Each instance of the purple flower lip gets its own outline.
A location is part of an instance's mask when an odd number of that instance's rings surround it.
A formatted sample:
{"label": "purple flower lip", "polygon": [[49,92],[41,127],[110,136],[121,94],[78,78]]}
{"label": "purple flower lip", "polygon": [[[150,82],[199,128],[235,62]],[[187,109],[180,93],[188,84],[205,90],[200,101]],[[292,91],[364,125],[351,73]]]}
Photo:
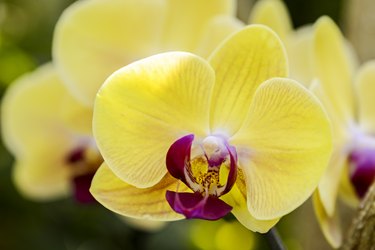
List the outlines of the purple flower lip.
{"label": "purple flower lip", "polygon": [[351,170],[350,173],[350,179],[359,198],[363,198],[371,185],[375,180],[375,148],[361,148],[359,149],[353,150],[349,156],[349,161]]}
{"label": "purple flower lip", "polygon": [[[211,220],[215,220],[221,218],[230,212],[232,207],[218,198],[229,192],[235,183],[237,175],[237,156],[235,148],[231,146],[221,137],[211,136],[207,137],[201,144],[202,154],[191,159],[191,149],[194,139],[194,135],[190,134],[183,137],[174,142],[169,149],[166,159],[167,169],[172,176],[180,180],[191,189],[194,193],[183,193],[171,191],[167,191],[166,198],[172,209],[176,212],[182,214],[187,218],[197,218]],[[229,170],[225,183],[220,182],[220,172],[221,168],[226,168]]]}
{"label": "purple flower lip", "polygon": [[91,184],[92,179],[96,171],[102,162],[102,158],[98,155],[97,159],[88,159],[87,154],[88,146],[84,146],[80,146],[75,148],[69,153],[65,159],[65,162],[68,164],[71,171],[71,183],[72,187],[73,195],[75,199],[78,203],[85,204],[92,203],[96,202],[94,198],[89,191]]}

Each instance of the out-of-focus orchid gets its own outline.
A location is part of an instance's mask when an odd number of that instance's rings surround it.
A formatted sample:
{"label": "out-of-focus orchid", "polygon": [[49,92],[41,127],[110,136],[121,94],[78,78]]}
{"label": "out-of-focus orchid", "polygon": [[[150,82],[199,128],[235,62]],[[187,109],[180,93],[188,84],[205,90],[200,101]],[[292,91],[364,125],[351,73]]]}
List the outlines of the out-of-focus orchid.
{"label": "out-of-focus orchid", "polygon": [[275,33],[264,25],[254,25],[237,32],[218,47],[206,61],[195,55],[183,52],[172,52],[156,55],[133,63],[117,71],[108,78],[98,93],[94,110],[94,135],[105,162],[98,170],[93,180],[91,191],[95,198],[106,207],[125,216],[169,221],[185,218],[201,218],[213,220],[232,212],[242,224],[253,231],[266,232],[284,215],[295,209],[311,195],[324,171],[331,153],[331,133],[328,119],[318,100],[300,84],[290,79],[272,77],[286,77],[288,73],[286,55],[283,45]]}
{"label": "out-of-focus orchid", "polygon": [[236,0],[186,0],[182,1],[168,0],[87,0],[77,2],[70,6],[62,15],[56,26],[53,45],[53,58],[58,71],[63,79],[74,95],[86,105],[92,107],[96,93],[107,77],[116,70],[138,59],[165,51],[179,50],[193,52],[205,57],[229,34],[241,27],[241,23],[234,17],[236,6]]}
{"label": "out-of-focus orchid", "polygon": [[339,192],[349,204],[358,204],[358,200],[362,198],[375,178],[375,62],[368,62],[360,68],[354,77],[352,65],[346,49],[344,40],[339,29],[329,17],[321,17],[315,25],[314,44],[314,63],[317,79],[312,86],[312,90],[324,105],[332,122],[334,145],[333,154],[326,172],[319,185],[318,190],[314,195],[314,202],[315,210],[324,234],[333,247],[339,247],[342,239],[336,205],[337,196]]}
{"label": "out-of-focus orchid", "polygon": [[84,106],[73,97],[62,83],[51,64],[39,68],[34,72],[24,76],[15,81],[8,89],[2,103],[2,133],[6,146],[16,157],[14,173],[14,180],[17,187],[25,196],[39,200],[45,200],[64,196],[73,190],[78,201],[87,202],[93,200],[88,190],[92,177],[102,160],[97,151],[91,132],[91,124],[92,110]]}

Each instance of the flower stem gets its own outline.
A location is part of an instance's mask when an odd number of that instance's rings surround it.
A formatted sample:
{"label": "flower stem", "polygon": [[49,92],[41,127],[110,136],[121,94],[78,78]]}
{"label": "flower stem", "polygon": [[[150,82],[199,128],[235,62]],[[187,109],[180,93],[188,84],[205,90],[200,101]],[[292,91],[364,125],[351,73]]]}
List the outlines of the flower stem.
{"label": "flower stem", "polygon": [[362,249],[374,249],[375,243],[375,234],[374,230],[375,226],[375,180],[357,210],[357,213],[349,229],[347,236],[341,249],[343,250]]}
{"label": "flower stem", "polygon": [[284,250],[286,249],[283,244],[281,237],[280,237],[278,232],[276,228],[274,227],[268,231],[265,235],[267,239],[269,245],[272,250]]}

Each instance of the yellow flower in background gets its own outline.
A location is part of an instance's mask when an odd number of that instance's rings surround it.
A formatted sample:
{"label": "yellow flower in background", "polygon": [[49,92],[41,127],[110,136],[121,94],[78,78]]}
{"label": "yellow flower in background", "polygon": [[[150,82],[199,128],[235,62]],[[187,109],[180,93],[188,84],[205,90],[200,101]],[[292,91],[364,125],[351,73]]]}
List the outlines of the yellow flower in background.
{"label": "yellow flower in background", "polygon": [[231,211],[244,226],[254,231],[267,232],[284,215],[290,212],[300,205],[311,195],[324,171],[331,153],[331,133],[328,119],[317,99],[298,83],[289,79],[272,77],[286,77],[288,73],[285,51],[281,42],[274,32],[262,25],[254,25],[237,32],[218,47],[206,61],[192,54],[184,52],[169,52],[150,57],[131,64],[117,71],[108,78],[97,94],[94,111],[94,135],[105,162],[98,170],[92,182],[91,192],[98,201],[111,210],[125,216],[168,221],[189,218],[218,219]]}
{"label": "yellow flower in background", "polygon": [[261,0],[256,2],[256,3],[251,11],[249,19],[249,23],[257,23],[266,25],[272,29],[278,34],[285,45],[289,61],[290,69],[290,77],[302,83],[306,86],[309,86],[314,76],[314,72],[312,64],[312,50],[313,30],[312,25],[306,25],[295,30],[293,30],[293,25],[287,8],[282,0]]}
{"label": "yellow flower in background", "polygon": [[336,247],[340,246],[342,239],[336,204],[338,193],[350,204],[358,204],[358,200],[362,198],[375,178],[375,93],[375,62],[368,62],[360,68],[354,77],[352,64],[346,50],[344,40],[339,29],[329,17],[321,17],[315,25],[314,44],[314,59],[317,79],[312,86],[312,90],[321,101],[332,121],[332,125],[334,144],[333,154],[326,172],[319,185],[318,190],[314,195],[314,202],[315,210],[324,234],[332,246]]}
{"label": "yellow flower in background", "polygon": [[236,0],[187,0],[183,1],[167,0],[86,0],[75,3],[65,11],[56,26],[53,44],[53,60],[62,78],[74,95],[86,105],[92,107],[96,93],[107,77],[116,70],[134,61],[160,52],[178,50],[193,52],[203,56],[209,55],[213,48],[229,34],[240,27],[241,23],[234,18],[236,7]]}
{"label": "yellow flower in background", "polygon": [[[315,69],[313,60],[313,42],[314,30],[313,25],[309,24],[293,29],[293,25],[287,8],[282,0],[261,0],[256,2],[256,3],[251,11],[249,19],[249,23],[257,23],[266,25],[272,29],[278,34],[285,45],[289,61],[290,71],[290,77],[300,82],[306,86],[310,86],[315,76]],[[358,63],[355,53],[350,43],[345,40],[345,48],[347,56],[351,57],[350,63],[352,64],[352,67],[356,67]]]}
{"label": "yellow flower in background", "polygon": [[[91,125],[92,109],[85,107],[72,96],[58,77],[52,65],[48,64],[16,80],[8,89],[2,101],[2,133],[5,144],[10,151],[15,155],[16,161],[14,168],[14,180],[17,187],[25,196],[38,200],[46,200],[65,196],[74,190],[76,195],[77,199],[84,202],[92,200],[88,192],[87,192],[92,176],[102,161],[95,153],[96,147],[91,132]],[[70,184],[74,184],[74,189]]]}
{"label": "yellow flower in background", "polygon": [[254,233],[248,230],[236,221],[230,221],[220,220],[212,222],[212,221],[197,220],[192,223],[189,229],[189,233],[191,240],[194,245],[200,249],[205,250],[230,250],[234,249],[243,250],[248,250],[253,249],[256,244],[256,239]]}

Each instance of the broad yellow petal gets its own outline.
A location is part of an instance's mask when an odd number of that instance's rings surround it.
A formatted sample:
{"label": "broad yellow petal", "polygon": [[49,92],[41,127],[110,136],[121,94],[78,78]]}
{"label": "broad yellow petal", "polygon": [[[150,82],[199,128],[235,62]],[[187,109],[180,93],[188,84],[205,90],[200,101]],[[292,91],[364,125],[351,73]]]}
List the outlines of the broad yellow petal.
{"label": "broad yellow petal", "polygon": [[314,79],[313,56],[313,37],[314,33],[313,26],[309,25],[300,28],[290,34],[286,39],[286,48],[290,65],[290,77],[307,86],[311,84],[313,77]]}
{"label": "broad yellow petal", "polygon": [[14,154],[23,154],[27,152],[41,144],[48,148],[48,145],[65,145],[67,140],[71,140],[72,136],[79,134],[82,135],[91,135],[91,122],[92,110],[85,107],[71,96],[57,75],[52,65],[48,64],[39,68],[35,71],[22,77],[15,81],[7,91],[3,99],[2,106],[2,133],[6,145]]}
{"label": "broad yellow petal", "polygon": [[88,1],[79,1],[73,4],[64,11],[55,28],[53,48],[53,58],[59,72],[68,86],[77,98],[87,105],[92,106],[97,91],[106,78],[114,71],[137,59],[150,55],[160,50],[161,35],[164,29],[166,10],[166,0],[160,0],[105,0],[92,0]]}
{"label": "broad yellow petal", "polygon": [[207,24],[204,30],[203,35],[199,42],[197,47],[194,51],[194,53],[206,58],[214,51],[214,49],[230,35],[244,27],[244,24],[236,18],[229,16],[219,16],[210,20]]}
{"label": "broad yellow petal", "polygon": [[165,197],[166,191],[169,190],[176,191],[178,187],[178,191],[187,191],[188,188],[183,184],[179,185],[176,179],[175,179],[168,174],[157,184],[153,187],[141,189],[130,185],[124,182],[115,175],[107,165],[103,163],[96,173],[93,179],[90,190],[94,197],[98,201],[104,206],[109,209],[124,216],[141,219],[159,220],[168,221],[183,219],[183,216],[174,212],[168,203]]}
{"label": "broad yellow petal", "polygon": [[210,123],[213,133],[221,133],[229,135],[233,134],[238,130],[246,116],[254,93],[258,86],[264,81],[272,77],[281,77],[286,76],[288,72],[286,54],[283,46],[280,40],[274,32],[265,26],[261,25],[250,25],[228,38],[210,57],[210,62],[216,73],[216,82],[213,93],[210,114]]}
{"label": "broad yellow petal", "polygon": [[65,160],[64,152],[66,151],[67,145],[51,144],[49,148],[47,147],[35,150],[35,149],[29,151],[28,154],[21,157],[17,157],[13,172],[13,177],[15,185],[20,192],[24,196],[34,200],[40,200],[40,201],[60,198],[66,196],[70,193],[70,176],[71,170]]}
{"label": "broad yellow petal", "polygon": [[341,227],[340,227],[338,215],[339,214],[335,213],[331,216],[329,216],[326,212],[320,199],[319,200],[320,195],[319,195],[318,191],[316,191],[313,196],[313,201],[315,213],[323,233],[329,243],[332,247],[337,248],[341,245],[342,239]]}
{"label": "broad yellow petal", "polygon": [[316,70],[316,75],[320,81],[325,92],[342,124],[350,125],[354,118],[354,104],[355,106],[352,90],[352,67],[345,44],[345,42],[339,29],[329,17],[321,17],[315,25],[314,46],[314,66]]}
{"label": "broad yellow petal", "polygon": [[359,121],[361,128],[365,131],[369,133],[375,133],[375,61],[370,61],[363,65],[360,69],[357,76],[356,83],[358,102],[359,114]]}
{"label": "broad yellow petal", "polygon": [[212,18],[219,15],[234,16],[236,8],[236,0],[194,0],[184,1],[168,0],[168,10],[166,22],[166,29],[163,38],[163,50],[180,50],[193,52],[197,46],[201,37],[204,35],[205,27],[206,23]]}
{"label": "broad yellow petal", "polygon": [[151,187],[160,181],[167,171],[165,164],[166,153],[173,142],[185,135],[193,133],[198,137],[208,135],[208,113],[210,97],[214,80],[214,72],[208,63],[196,56],[183,52],[169,52],[144,59],[127,66],[113,74],[105,83],[98,93],[95,105],[93,123],[95,136],[100,150],[105,160],[109,166],[121,179],[130,184],[139,187]]}
{"label": "broad yellow petal", "polygon": [[304,202],[313,192],[326,168],[331,152],[332,144],[330,124],[326,115],[318,100],[301,85],[291,79],[274,78],[263,83],[258,89],[254,96],[247,119],[241,129],[230,139],[230,143],[236,146],[240,162],[246,177],[248,206],[251,214],[257,219],[268,220],[278,218],[292,211]]}
{"label": "broad yellow petal", "polygon": [[250,14],[249,23],[256,24],[263,24],[269,27],[273,30],[279,35],[281,39],[285,41],[286,37],[292,30],[292,23],[287,9],[283,1],[279,0],[261,0],[256,2]]}

